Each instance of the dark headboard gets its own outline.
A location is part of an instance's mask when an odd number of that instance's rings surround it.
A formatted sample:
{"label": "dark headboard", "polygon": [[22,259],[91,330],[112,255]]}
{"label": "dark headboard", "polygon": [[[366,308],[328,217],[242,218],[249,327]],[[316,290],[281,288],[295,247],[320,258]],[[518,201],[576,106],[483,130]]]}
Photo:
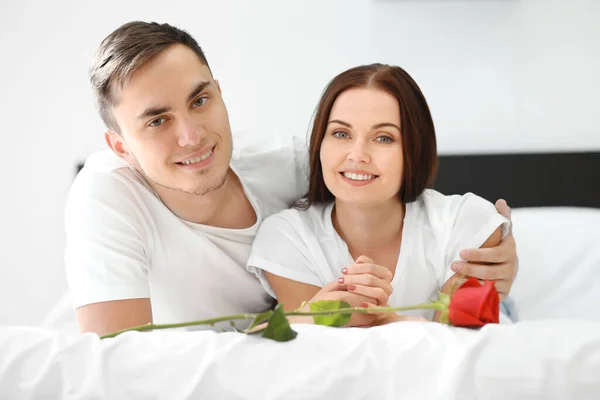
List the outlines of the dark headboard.
{"label": "dark headboard", "polygon": [[503,197],[512,208],[520,207],[567,206],[600,208],[600,152],[571,152],[565,153],[482,154],[472,155],[440,155],[438,173],[434,188],[445,194],[461,194],[472,192],[492,202]]}
{"label": "dark headboard", "polygon": [[[434,188],[444,194],[461,194],[472,192],[492,202],[503,197],[512,208],[523,207],[564,206],[600,208],[600,152],[570,152],[568,153],[517,153],[495,154],[453,155],[440,155],[438,173]],[[76,168],[78,172],[84,164],[78,164]]]}

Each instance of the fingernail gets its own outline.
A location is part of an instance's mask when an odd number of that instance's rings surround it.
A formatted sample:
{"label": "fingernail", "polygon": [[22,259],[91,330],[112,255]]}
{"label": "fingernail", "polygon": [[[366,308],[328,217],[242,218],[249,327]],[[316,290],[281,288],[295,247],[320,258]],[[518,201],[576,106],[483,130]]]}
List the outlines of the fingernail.
{"label": "fingernail", "polygon": [[470,252],[467,250],[462,250],[460,254],[461,258],[465,259],[469,257]]}
{"label": "fingernail", "polygon": [[344,282],[344,277],[339,277],[341,278],[337,278],[339,279],[337,280],[339,284],[343,284]]}
{"label": "fingernail", "polygon": [[347,274],[348,271],[347,268],[344,268],[341,270],[343,274]]}
{"label": "fingernail", "polygon": [[460,264],[458,263],[453,263],[451,266],[452,271],[457,272],[460,270]]}
{"label": "fingernail", "polygon": [[360,307],[363,308],[367,308],[369,307],[368,303],[364,302],[360,304]]}
{"label": "fingernail", "polygon": [[351,284],[347,286],[347,290],[349,291],[353,291],[355,290],[355,286]]}

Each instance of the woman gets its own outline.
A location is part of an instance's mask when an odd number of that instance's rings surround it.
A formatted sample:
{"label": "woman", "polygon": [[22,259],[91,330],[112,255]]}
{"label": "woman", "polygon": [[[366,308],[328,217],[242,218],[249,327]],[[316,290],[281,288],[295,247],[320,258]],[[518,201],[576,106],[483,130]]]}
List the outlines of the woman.
{"label": "woman", "polygon": [[[498,213],[491,203],[472,194],[447,196],[426,188],[433,181],[437,163],[435,130],[426,100],[414,80],[400,67],[375,64],[350,69],[335,77],[325,90],[317,108],[310,143],[310,181],[309,192],[299,208],[284,211],[265,220],[258,230],[247,269],[257,275],[269,293],[289,310],[298,308],[303,302],[330,299],[345,300],[353,306],[400,306],[427,302],[440,290],[447,293],[460,277],[450,268],[463,248],[496,247],[508,231],[509,221]],[[411,318],[390,314],[354,314],[349,326],[370,326]],[[437,319],[429,309],[405,313],[409,316]],[[509,290],[498,287],[502,298]]]}

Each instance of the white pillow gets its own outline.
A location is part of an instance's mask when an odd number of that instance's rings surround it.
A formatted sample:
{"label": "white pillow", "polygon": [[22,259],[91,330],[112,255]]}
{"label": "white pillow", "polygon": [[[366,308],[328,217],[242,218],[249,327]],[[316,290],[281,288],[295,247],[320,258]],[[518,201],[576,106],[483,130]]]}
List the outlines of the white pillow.
{"label": "white pillow", "polygon": [[510,295],[514,302],[518,320],[530,320],[555,318],[600,320],[600,209],[582,208],[552,207],[554,208],[530,208],[514,209],[512,214],[513,230],[517,245],[517,253],[519,257],[519,271]]}

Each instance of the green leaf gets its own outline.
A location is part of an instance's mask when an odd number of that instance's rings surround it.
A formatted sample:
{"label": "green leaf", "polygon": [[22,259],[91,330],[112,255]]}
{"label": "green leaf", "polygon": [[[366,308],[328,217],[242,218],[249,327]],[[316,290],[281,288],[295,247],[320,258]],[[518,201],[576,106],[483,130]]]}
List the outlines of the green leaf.
{"label": "green leaf", "polygon": [[[350,320],[352,313],[347,313],[333,314],[329,315],[313,316],[315,324],[333,327],[341,327],[347,324]],[[317,312],[334,311],[346,308],[350,308],[349,304],[343,301],[337,300],[324,300],[310,303],[308,303],[312,312]]]}
{"label": "green leaf", "polygon": [[261,313],[256,316],[254,320],[251,324],[247,329],[248,330],[249,330],[260,324],[268,321],[273,313],[273,311],[272,310],[268,310],[266,311]]}
{"label": "green leaf", "polygon": [[262,336],[266,338],[272,339],[279,342],[285,342],[293,339],[297,336],[297,332],[296,332],[291,328],[286,316],[284,313],[282,305],[278,304],[273,311],[266,328],[264,331]]}

